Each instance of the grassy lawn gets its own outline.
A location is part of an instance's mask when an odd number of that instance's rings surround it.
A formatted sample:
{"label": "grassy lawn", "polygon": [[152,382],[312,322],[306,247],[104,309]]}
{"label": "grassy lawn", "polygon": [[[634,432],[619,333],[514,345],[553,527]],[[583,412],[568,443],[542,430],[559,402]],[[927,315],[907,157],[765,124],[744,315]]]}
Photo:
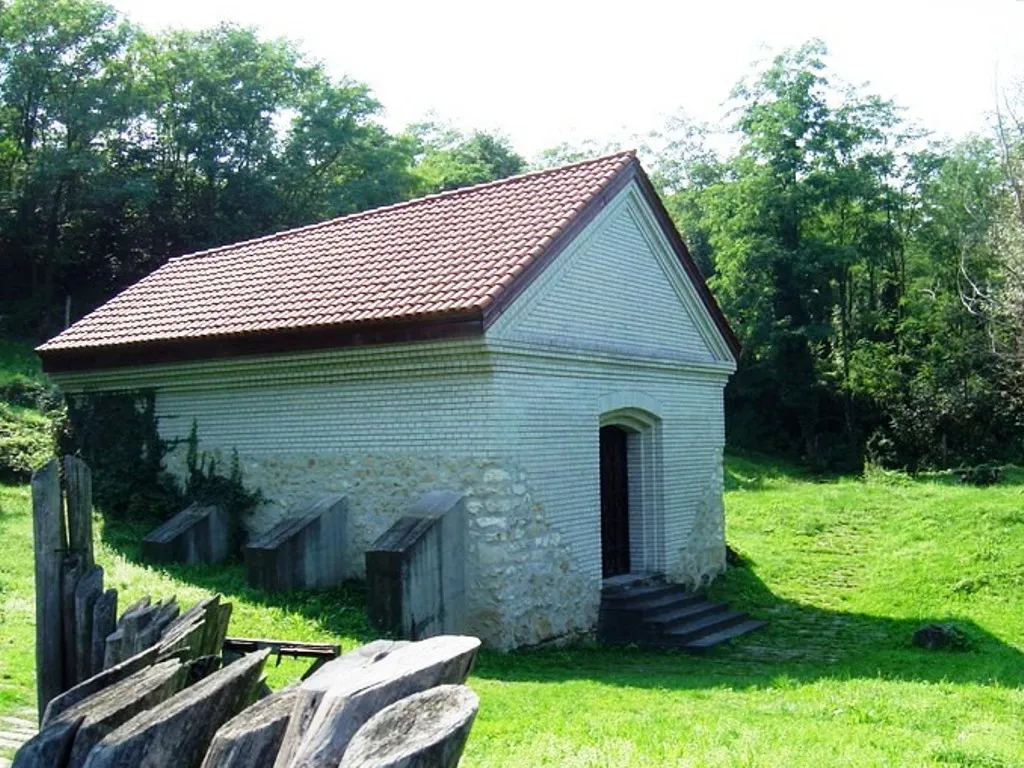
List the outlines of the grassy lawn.
{"label": "grassy lawn", "polygon": [[[713,594],[772,622],[768,629],[699,659],[677,653],[585,648],[481,655],[471,682],[483,704],[463,762],[467,766],[962,766],[986,768],[1024,768],[1024,473],[1012,471],[1001,485],[985,489],[961,487],[941,478],[911,480],[894,474],[818,482],[766,461],[732,458],[726,463],[729,540],[747,561],[713,586]],[[189,602],[212,590],[223,592],[235,605],[231,634],[341,641],[346,648],[370,638],[357,585],[326,594],[271,598],[245,588],[239,568],[154,571],[137,563],[133,531],[105,531],[96,555],[125,602],[145,592]],[[30,501],[26,486],[0,486],[0,715],[34,706]],[[913,629],[932,621],[952,621],[969,636],[969,651],[925,652],[909,645]],[[274,687],[300,674],[305,665],[285,660],[269,674]]]}

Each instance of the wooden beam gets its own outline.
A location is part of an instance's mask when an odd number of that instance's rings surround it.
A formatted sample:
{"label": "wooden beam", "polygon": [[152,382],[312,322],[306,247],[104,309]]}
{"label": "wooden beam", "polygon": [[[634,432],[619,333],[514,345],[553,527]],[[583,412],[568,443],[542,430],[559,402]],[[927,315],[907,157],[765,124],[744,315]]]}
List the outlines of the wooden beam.
{"label": "wooden beam", "polygon": [[67,547],[64,529],[59,467],[56,459],[52,459],[32,475],[31,486],[33,505],[33,541],[35,560],[36,615],[36,665],[38,713],[40,722],[49,701],[65,689],[62,641],[61,572],[64,553]]}

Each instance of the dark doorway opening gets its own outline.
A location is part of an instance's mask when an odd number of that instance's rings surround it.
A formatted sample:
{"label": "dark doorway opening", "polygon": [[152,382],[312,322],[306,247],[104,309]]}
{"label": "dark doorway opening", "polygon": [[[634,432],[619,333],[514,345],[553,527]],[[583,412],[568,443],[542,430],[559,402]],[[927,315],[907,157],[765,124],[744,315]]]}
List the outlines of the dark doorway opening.
{"label": "dark doorway opening", "polygon": [[618,426],[607,426],[600,429],[600,475],[602,554],[603,576],[606,578],[630,572],[629,513],[628,506],[628,487],[627,432]]}

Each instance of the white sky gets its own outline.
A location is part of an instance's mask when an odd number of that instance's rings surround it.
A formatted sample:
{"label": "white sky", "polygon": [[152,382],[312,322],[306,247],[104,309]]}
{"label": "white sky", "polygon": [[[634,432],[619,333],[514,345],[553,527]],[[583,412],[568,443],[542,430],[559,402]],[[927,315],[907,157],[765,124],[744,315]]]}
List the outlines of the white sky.
{"label": "white sky", "polygon": [[1020,0],[964,0],[957,2],[902,0],[839,2],[832,0],[692,0],[662,3],[642,0],[615,3],[526,0],[504,4],[475,0],[320,2],[313,0],[111,0],[132,20],[154,30],[169,26],[200,28],[225,20],[258,27],[268,36],[293,38],[307,53],[326,62],[331,72],[367,82],[386,109],[385,123],[396,130],[431,113],[462,128],[503,132],[527,158],[562,142],[622,140],[660,127],[666,116],[683,109],[692,117],[713,123],[723,118],[723,104],[733,84],[749,71],[750,63],[773,52],[819,36],[829,45],[831,70],[849,82],[871,84],[872,90],[907,107],[908,116],[941,135],[959,136],[984,126],[985,113],[993,108],[997,86],[1024,72],[1024,3]]}

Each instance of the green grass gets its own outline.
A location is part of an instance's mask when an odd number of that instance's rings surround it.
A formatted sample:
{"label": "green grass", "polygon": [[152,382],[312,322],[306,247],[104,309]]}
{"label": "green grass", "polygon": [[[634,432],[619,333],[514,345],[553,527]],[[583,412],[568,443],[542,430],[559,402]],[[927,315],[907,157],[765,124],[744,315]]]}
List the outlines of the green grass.
{"label": "green grass", "polygon": [[[700,659],[673,652],[586,648],[481,655],[470,682],[483,704],[462,764],[469,766],[905,766],[1024,768],[1024,473],[1012,470],[1001,485],[984,489],[962,487],[943,475],[913,480],[886,472],[821,482],[765,460],[733,457],[727,463],[728,540],[747,562],[713,585],[713,594],[772,622],[768,629]],[[238,568],[154,571],[135,562],[133,531],[107,531],[97,556],[125,601],[145,592],[177,596],[186,604],[211,590],[223,591],[235,605],[231,634],[341,641],[347,647],[371,637],[360,607],[363,597],[355,585],[328,594],[270,598],[245,588]],[[0,491],[0,714],[32,706],[32,589],[27,488],[18,485]],[[971,638],[968,652],[927,652],[910,646],[912,630],[931,621],[953,622]],[[302,664],[284,662],[270,673],[275,686],[300,673]]]}

